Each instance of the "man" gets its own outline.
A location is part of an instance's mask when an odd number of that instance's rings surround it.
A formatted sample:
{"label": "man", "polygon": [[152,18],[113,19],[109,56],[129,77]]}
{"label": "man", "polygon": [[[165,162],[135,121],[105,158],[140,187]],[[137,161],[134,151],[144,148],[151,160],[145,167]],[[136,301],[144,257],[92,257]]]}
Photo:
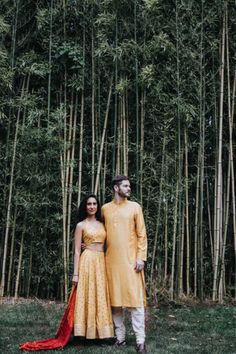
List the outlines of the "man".
{"label": "man", "polygon": [[108,283],[111,301],[113,319],[117,341],[115,345],[120,346],[125,345],[125,330],[123,312],[123,308],[127,308],[131,311],[132,326],[136,336],[136,350],[140,353],[146,353],[145,342],[145,314],[144,307],[146,304],[146,300],[144,276],[144,264],[147,254],[147,242],[146,231],[141,207],[138,203],[127,200],[131,193],[130,180],[125,176],[116,176],[112,182],[114,194],[114,200],[102,206],[102,211],[104,216],[107,235],[106,263]]}

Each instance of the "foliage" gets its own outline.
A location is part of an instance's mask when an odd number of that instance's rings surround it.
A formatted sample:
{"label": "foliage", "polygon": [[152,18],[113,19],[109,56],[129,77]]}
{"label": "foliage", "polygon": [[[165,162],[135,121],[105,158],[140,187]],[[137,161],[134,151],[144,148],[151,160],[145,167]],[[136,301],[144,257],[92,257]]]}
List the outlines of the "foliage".
{"label": "foliage", "polygon": [[[223,3],[216,0],[195,2],[191,1],[138,0],[128,1],[93,0],[56,2],[23,0],[14,2],[3,0],[0,6],[0,149],[0,186],[2,193],[0,213],[1,217],[1,260],[4,248],[15,142],[16,137],[16,157],[13,173],[13,197],[11,203],[9,237],[7,252],[6,275],[10,277],[10,294],[14,293],[21,238],[24,231],[23,265],[20,274],[20,295],[63,298],[63,218],[65,214],[71,231],[79,193],[82,197],[92,189],[93,172],[92,163],[94,150],[95,161],[93,168],[97,171],[103,126],[106,112],[110,78],[114,78],[98,193],[103,203],[111,197],[110,182],[113,174],[125,172],[124,152],[128,157],[128,171],[133,187],[133,198],[143,204],[149,239],[149,251],[146,275],[149,299],[153,299],[160,286],[170,290],[171,267],[174,259],[174,294],[178,296],[181,268],[181,241],[184,234],[183,269],[183,293],[187,291],[186,276],[187,257],[186,234],[186,192],[189,199],[190,293],[200,296],[200,288],[204,288],[204,297],[212,294],[213,270],[210,236],[214,228],[215,186],[218,144],[220,81],[219,77],[222,25],[225,8]],[[232,198],[229,202],[229,218],[225,217],[229,144],[227,80],[224,85],[223,177],[224,185],[222,211],[224,228],[228,231],[225,253],[224,295],[234,296],[235,268]],[[235,66],[235,14],[234,1],[226,1],[228,7],[230,94],[231,100]],[[196,210],[197,174],[203,165],[202,184],[202,220],[200,207]],[[80,128],[83,134],[82,189],[79,189]],[[68,232],[69,256],[66,268],[71,268],[73,249],[73,234]],[[198,267],[202,266],[203,277],[197,274],[197,291],[194,287],[195,255]],[[185,174],[185,130],[188,137],[188,178]],[[176,220],[177,225],[176,254],[172,257],[173,245],[173,231]],[[71,172],[73,176],[73,184],[63,189],[62,175],[69,179]],[[65,195],[71,193],[72,220],[69,215],[69,204],[64,205]],[[11,243],[14,257],[13,267],[9,274]],[[197,240],[202,243],[202,250],[196,249],[195,234],[197,228]],[[165,261],[167,262],[167,275],[163,274]],[[199,217],[197,227],[195,223],[196,212]],[[164,238],[167,224],[167,244]],[[76,133],[74,146],[71,136]],[[93,114],[95,125],[93,142]],[[178,210],[175,218],[176,198]],[[19,117],[19,132],[16,124]],[[177,184],[180,193],[176,196]],[[75,116],[78,120],[73,128]],[[203,143],[203,124],[205,139]]]}

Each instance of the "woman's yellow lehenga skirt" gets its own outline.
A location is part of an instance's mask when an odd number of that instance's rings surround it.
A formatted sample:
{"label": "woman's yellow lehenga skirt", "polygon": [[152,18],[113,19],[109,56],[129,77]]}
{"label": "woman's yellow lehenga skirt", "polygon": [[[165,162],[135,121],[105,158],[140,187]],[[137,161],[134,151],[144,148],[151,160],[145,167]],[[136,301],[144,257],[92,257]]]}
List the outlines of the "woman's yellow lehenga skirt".
{"label": "woman's yellow lehenga skirt", "polygon": [[90,339],[101,338],[110,338],[114,336],[111,310],[106,275],[104,253],[102,252],[93,251],[86,249],[82,254],[80,258],[79,273],[79,279],[78,283],[74,316],[74,336],[82,336]]}

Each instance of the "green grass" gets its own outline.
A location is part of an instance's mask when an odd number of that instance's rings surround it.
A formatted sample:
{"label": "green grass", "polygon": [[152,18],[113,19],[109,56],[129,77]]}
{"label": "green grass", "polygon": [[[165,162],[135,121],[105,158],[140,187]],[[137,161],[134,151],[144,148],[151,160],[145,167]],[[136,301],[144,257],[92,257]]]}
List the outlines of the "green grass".
{"label": "green grass", "polygon": [[[178,354],[187,353],[218,354],[236,354],[236,307],[199,307],[170,308],[166,307],[148,310],[147,331],[147,341],[148,354],[157,353],[161,354],[168,353]],[[5,304],[0,306],[0,354],[20,353],[18,347],[19,343],[36,339],[41,339],[54,336],[61,317],[64,310],[64,306],[56,304],[33,302],[35,303],[10,305]],[[74,353],[123,353],[135,353],[135,339],[129,323],[129,315],[127,315],[128,323],[127,340],[128,344],[125,349],[114,349],[109,342],[94,343],[94,340],[87,343],[81,343],[76,340],[70,343],[63,351],[65,354]],[[61,353],[61,350],[55,350],[50,353]],[[38,353],[45,353],[45,351],[38,351]]]}

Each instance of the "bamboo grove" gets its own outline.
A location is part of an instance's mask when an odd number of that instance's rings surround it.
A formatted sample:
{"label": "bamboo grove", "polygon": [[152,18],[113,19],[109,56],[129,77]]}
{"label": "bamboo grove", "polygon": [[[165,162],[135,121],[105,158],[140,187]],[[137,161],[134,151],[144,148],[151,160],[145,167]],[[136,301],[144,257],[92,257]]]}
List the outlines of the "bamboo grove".
{"label": "bamboo grove", "polygon": [[146,270],[147,291],[150,302],[155,303],[159,293],[164,292],[169,298],[194,297],[203,301],[207,298],[223,303],[226,299],[236,297],[236,223],[235,200],[235,99],[236,77],[235,54],[236,33],[235,24],[236,9],[234,1],[207,0],[49,0],[2,0],[0,6],[0,124],[1,250],[1,296],[33,296],[66,300],[68,295],[73,259],[73,230],[76,208],[86,193],[95,192],[103,203],[113,197],[110,186],[112,175],[127,174],[132,179],[133,199],[142,204],[148,232],[149,248]]}

